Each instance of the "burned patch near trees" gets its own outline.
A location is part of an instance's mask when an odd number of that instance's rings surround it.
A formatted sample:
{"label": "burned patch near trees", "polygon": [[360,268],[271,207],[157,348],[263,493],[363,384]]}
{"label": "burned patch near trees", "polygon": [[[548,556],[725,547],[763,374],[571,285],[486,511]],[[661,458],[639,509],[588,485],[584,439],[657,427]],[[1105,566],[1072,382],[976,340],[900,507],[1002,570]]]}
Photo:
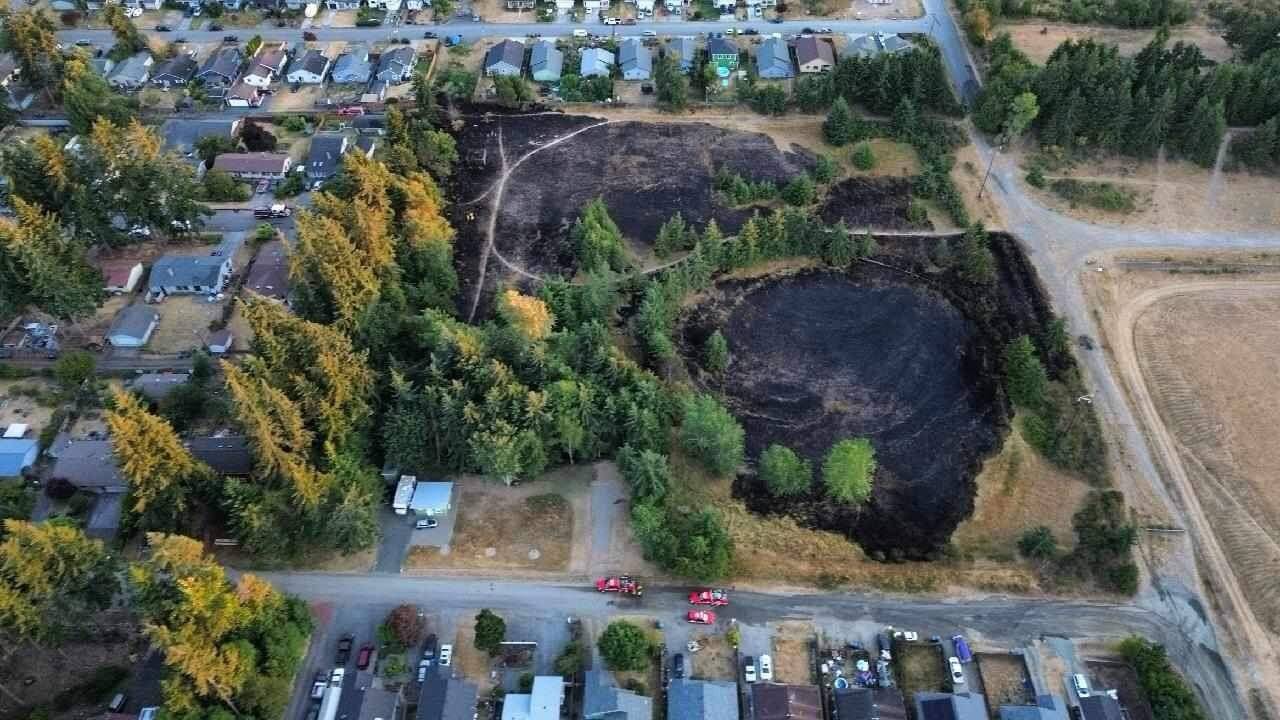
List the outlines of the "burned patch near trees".
{"label": "burned patch near trees", "polygon": [[926,220],[914,223],[908,219],[908,209],[911,199],[912,180],[905,178],[868,178],[856,177],[844,180],[831,187],[819,213],[824,222],[833,225],[842,221],[852,230],[867,227],[887,229],[909,229],[914,230],[931,229],[931,224]]}
{"label": "burned patch near trees", "polygon": [[[793,497],[773,497],[754,474],[738,477],[734,490],[754,513],[790,515],[806,526],[845,533],[878,558],[927,558],[944,546],[958,523],[972,512],[975,476],[983,460],[1000,447],[1011,413],[1001,385],[1001,353],[1006,342],[1020,334],[1036,334],[1049,319],[1035,279],[1011,240],[997,237],[991,241],[1002,279],[994,286],[977,287],[954,279],[949,271],[929,271],[928,250],[935,239],[883,237],[877,260],[899,269],[859,262],[850,271],[806,270],[746,280],[723,280],[681,319],[678,339],[695,383],[719,393],[746,430],[749,462],[773,442],[790,447],[813,464],[815,481],[811,492]],[[869,502],[857,508],[828,498],[820,482],[822,458],[836,441],[850,437],[869,437],[880,461]],[[718,328],[728,340],[732,360],[723,377],[715,378],[701,367],[703,342]]]}

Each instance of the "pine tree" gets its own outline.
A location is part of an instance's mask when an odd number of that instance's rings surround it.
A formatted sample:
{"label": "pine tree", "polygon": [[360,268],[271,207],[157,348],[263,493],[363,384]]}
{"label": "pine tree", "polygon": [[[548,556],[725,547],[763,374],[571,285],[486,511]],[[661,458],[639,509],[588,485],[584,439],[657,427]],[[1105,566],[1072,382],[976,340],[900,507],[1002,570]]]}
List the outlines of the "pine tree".
{"label": "pine tree", "polygon": [[[130,511],[145,518],[163,517],[171,525],[183,516],[188,506],[190,484],[208,471],[182,444],[172,427],[166,420],[150,413],[134,395],[118,390],[113,394],[113,406],[106,417],[118,468],[129,484]],[[151,524],[143,522],[144,528]]]}
{"label": "pine tree", "polygon": [[830,144],[838,147],[846,144],[852,139],[853,131],[853,119],[852,112],[848,103],[843,96],[837,96],[832,105],[823,126],[824,139]]}
{"label": "pine tree", "polygon": [[1225,107],[1222,101],[1213,102],[1207,97],[1201,97],[1197,102],[1194,110],[1188,119],[1182,135],[1181,152],[1202,167],[1210,167],[1214,165],[1226,131]]}
{"label": "pine tree", "polygon": [[662,224],[654,245],[654,252],[657,257],[665,259],[678,250],[683,250],[687,245],[687,238],[688,232],[682,215],[678,212]]}
{"label": "pine tree", "polygon": [[59,318],[73,318],[88,314],[97,306],[101,296],[101,275],[84,260],[84,248],[70,237],[59,224],[56,217],[17,197],[12,197],[15,219],[0,218],[0,306],[15,309],[30,303]]}
{"label": "pine tree", "polygon": [[58,519],[37,523],[11,519],[4,521],[5,530],[4,541],[0,545],[0,627],[14,640],[56,645],[75,631],[82,631],[93,615],[109,606],[117,587],[116,570],[102,541],[86,537],[73,520]]}

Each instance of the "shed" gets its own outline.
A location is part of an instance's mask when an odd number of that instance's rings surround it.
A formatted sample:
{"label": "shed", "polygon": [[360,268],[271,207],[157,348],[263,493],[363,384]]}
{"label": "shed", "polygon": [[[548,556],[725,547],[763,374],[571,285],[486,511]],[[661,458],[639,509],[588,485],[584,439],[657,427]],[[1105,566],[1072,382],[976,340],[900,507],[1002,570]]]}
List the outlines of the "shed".
{"label": "shed", "polygon": [[736,685],[730,682],[681,679],[672,679],[667,690],[668,711],[667,717],[688,720],[738,720],[738,694]]}
{"label": "shed", "polygon": [[145,345],[158,324],[159,314],[153,309],[144,305],[134,304],[122,309],[114,318],[106,336],[108,341],[115,347],[141,347]]}
{"label": "shed", "polygon": [[13,438],[5,437],[0,440],[0,477],[16,477],[21,475],[24,470],[34,464],[39,452],[38,444],[35,439]]}
{"label": "shed", "polygon": [[56,460],[50,477],[64,478],[80,489],[95,492],[120,493],[127,489],[127,481],[120,475],[110,440],[70,440],[56,451]]}
{"label": "shed", "polygon": [[652,74],[652,54],[649,48],[643,45],[639,38],[629,38],[623,41],[619,49],[619,61],[622,77],[627,80],[649,80]]}
{"label": "shed", "polygon": [[530,66],[532,80],[539,82],[555,82],[561,79],[563,64],[563,53],[549,41],[543,40],[536,43],[531,51]]}
{"label": "shed", "polygon": [[506,39],[490,48],[486,54],[483,67],[486,75],[493,76],[519,76],[523,68],[525,48],[523,43],[510,39]]}
{"label": "shed", "polygon": [[783,39],[771,37],[758,46],[756,55],[758,75],[762,78],[771,79],[784,79],[794,77],[795,73],[791,61],[789,49]]}
{"label": "shed", "polygon": [[453,487],[453,482],[445,481],[419,481],[416,486],[409,507],[410,511],[418,515],[433,516],[440,516],[447,515],[451,510],[451,499]]}
{"label": "shed", "polygon": [[206,346],[210,353],[217,355],[221,355],[231,351],[234,346],[234,335],[230,329],[224,329],[216,332],[209,335],[206,342]]}

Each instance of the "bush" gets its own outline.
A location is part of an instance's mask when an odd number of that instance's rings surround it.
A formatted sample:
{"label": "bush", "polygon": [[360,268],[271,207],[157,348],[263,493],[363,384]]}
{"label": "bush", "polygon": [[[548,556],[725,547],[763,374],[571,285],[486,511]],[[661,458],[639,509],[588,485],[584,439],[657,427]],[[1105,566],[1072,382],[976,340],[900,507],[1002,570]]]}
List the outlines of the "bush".
{"label": "bush", "polygon": [[867,141],[863,141],[858,144],[852,152],[851,159],[855,167],[866,172],[875,168],[876,160],[873,150]]}
{"label": "bush", "polygon": [[1029,558],[1046,559],[1054,557],[1057,552],[1057,543],[1049,527],[1039,526],[1025,531],[1018,542],[1019,552],[1024,556]]}
{"label": "bush", "polygon": [[582,643],[578,641],[571,641],[565,647],[555,661],[554,670],[556,674],[567,678],[571,678],[585,669],[585,649]]}
{"label": "bush", "polygon": [[1051,190],[1074,205],[1080,204],[1112,212],[1132,212],[1136,207],[1134,192],[1116,186],[1108,182],[1083,181],[1069,178],[1053,180],[1049,185]]}
{"label": "bush", "polygon": [[838,166],[835,161],[827,154],[819,154],[815,162],[815,166],[812,172],[813,180],[818,183],[825,184],[832,182],[838,174]]}
{"label": "bush", "polygon": [[1010,398],[1016,406],[1035,410],[1043,405],[1048,381],[1045,369],[1030,338],[1024,334],[1007,344],[1004,353],[1004,368],[1006,389]]}
{"label": "bush", "polygon": [[789,448],[775,444],[765,449],[760,455],[759,464],[759,472],[761,478],[771,493],[776,496],[789,496],[801,494],[809,490],[812,482],[812,469],[809,463]]}
{"label": "bush", "polygon": [[648,669],[651,659],[651,643],[641,628],[629,622],[619,620],[609,624],[598,640],[598,647],[608,669],[615,671],[642,671]]}
{"label": "bush", "polygon": [[281,199],[294,197],[305,191],[307,187],[307,180],[304,173],[294,172],[288,175],[284,181],[277,185],[274,191],[274,197]]}
{"label": "bush", "polygon": [[505,638],[506,626],[504,620],[486,607],[475,616],[474,639],[474,645],[476,649],[485,651],[494,656]]}
{"label": "bush", "polygon": [[1037,188],[1044,188],[1047,182],[1041,167],[1037,165],[1031,168],[1026,174],[1025,178],[1027,183]]}
{"label": "bush", "polygon": [[926,222],[928,218],[926,205],[920,200],[913,197],[909,202],[906,212],[906,218],[910,223],[917,224]]}
{"label": "bush", "polygon": [[1154,716],[1163,720],[1206,720],[1206,715],[1200,707],[1194,692],[1185,679],[1177,672],[1169,661],[1163,647],[1138,636],[1131,636],[1119,644],[1119,652],[1134,669],[1145,695],[1150,703]]}
{"label": "bush", "polygon": [[238,181],[233,177],[223,171],[211,170],[205,174],[203,181],[204,198],[209,201],[216,202],[242,202],[249,199],[250,191],[247,185]]}
{"label": "bush", "polygon": [[703,394],[688,398],[684,404],[684,416],[680,428],[680,440],[683,447],[693,455],[711,472],[722,476],[731,474],[742,463],[744,448],[744,431],[733,416],[712,396]]}
{"label": "bush", "polygon": [[533,672],[526,672],[521,674],[518,681],[520,693],[529,693],[532,689],[535,677]]}
{"label": "bush", "polygon": [[837,500],[850,504],[859,504],[866,500],[871,491],[873,477],[877,466],[874,448],[867,438],[844,439],[836,443],[829,451],[823,466],[823,479],[829,494]]}
{"label": "bush", "polygon": [[294,115],[286,117],[282,123],[282,127],[288,131],[300,133],[305,131],[307,127],[307,122],[305,117],[300,115]]}
{"label": "bush", "polygon": [[77,487],[66,478],[60,477],[54,477],[45,483],[44,490],[45,494],[50,498],[56,500],[69,500],[77,491]]}

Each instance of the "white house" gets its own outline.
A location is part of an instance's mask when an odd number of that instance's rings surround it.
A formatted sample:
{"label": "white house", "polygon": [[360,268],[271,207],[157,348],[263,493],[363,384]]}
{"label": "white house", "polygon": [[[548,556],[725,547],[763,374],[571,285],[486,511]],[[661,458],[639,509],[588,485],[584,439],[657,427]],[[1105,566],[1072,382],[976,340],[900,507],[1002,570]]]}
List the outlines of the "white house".
{"label": "white house", "polygon": [[273,80],[282,73],[289,57],[288,51],[283,44],[267,48],[262,48],[257,55],[250,59],[248,71],[242,76],[242,82],[258,88],[264,88],[269,87]]}
{"label": "white house", "polygon": [[286,76],[288,82],[292,84],[319,84],[323,82],[331,61],[317,49],[310,49],[301,57],[296,59]]}

